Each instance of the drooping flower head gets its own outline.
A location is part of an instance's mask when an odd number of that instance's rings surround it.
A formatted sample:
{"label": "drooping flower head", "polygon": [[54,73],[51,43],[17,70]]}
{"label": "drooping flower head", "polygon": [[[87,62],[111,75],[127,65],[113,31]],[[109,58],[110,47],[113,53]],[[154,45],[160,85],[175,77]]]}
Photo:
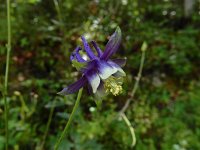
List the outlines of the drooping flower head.
{"label": "drooping flower head", "polygon": [[103,93],[107,93],[110,92],[115,96],[121,93],[122,91],[122,84],[123,78],[126,74],[125,73],[122,69],[121,67],[125,65],[126,61],[126,59],[110,59],[110,58],[118,49],[120,45],[121,41],[121,31],[119,27],[118,26],[116,30],[114,33],[110,38],[107,44],[103,53],[94,40],[91,43],[96,51],[97,55],[94,53],[84,37],[83,35],[81,38],[83,43],[84,49],[87,55],[88,59],[84,59],[80,52],[83,49],[79,46],[78,45],[72,54],[71,53],[70,59],[75,67],[82,73],[82,77],[79,80],[72,84],[62,90],[59,94],[64,95],[70,94],[75,92],[77,91],[84,86],[88,84],[91,89],[92,93],[93,93],[99,96],[103,95]]}

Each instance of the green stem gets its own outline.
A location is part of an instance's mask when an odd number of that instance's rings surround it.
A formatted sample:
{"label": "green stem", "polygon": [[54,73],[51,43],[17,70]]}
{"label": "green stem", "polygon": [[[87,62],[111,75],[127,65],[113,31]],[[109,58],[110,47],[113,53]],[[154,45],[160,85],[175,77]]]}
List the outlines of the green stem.
{"label": "green stem", "polygon": [[6,140],[5,149],[8,150],[8,138],[9,140],[8,135],[9,137],[8,130],[8,111],[9,111],[7,99],[8,91],[7,92],[8,88],[8,81],[9,65],[10,59],[11,43],[11,26],[10,9],[10,0],[7,0],[7,33],[8,31],[7,38],[7,48],[6,65],[5,77],[4,90],[4,101],[5,117],[5,134]]}
{"label": "green stem", "polygon": [[45,132],[42,143],[40,147],[40,150],[43,150],[44,145],[46,140],[46,138],[48,134],[49,128],[51,123],[54,110],[55,107],[54,106],[52,107],[51,108],[48,120]]}
{"label": "green stem", "polygon": [[65,34],[66,36],[65,32],[64,23],[62,15],[59,4],[57,0],[54,0],[54,3],[58,18],[60,25],[60,30],[62,33],[63,39],[62,37],[62,42],[66,41],[65,40]]}
{"label": "green stem", "polygon": [[[65,38],[66,40],[66,34],[67,36],[64,24],[63,18],[60,7],[58,1],[59,0],[53,0],[54,2],[55,7],[57,14],[58,20],[60,24],[59,24],[61,35],[62,33],[62,42],[61,40],[62,44],[61,42],[62,46],[61,44],[62,48],[61,49],[65,50],[66,49],[65,40],[66,42]],[[65,51],[67,55],[69,55],[68,51]]]}
{"label": "green stem", "polygon": [[136,142],[136,139],[134,129],[131,124],[130,122],[124,113],[121,114],[121,115],[128,127],[130,131],[132,138],[132,142],[131,147],[135,146]]}
{"label": "green stem", "polygon": [[66,125],[60,137],[57,141],[55,145],[54,150],[58,150],[58,148],[62,140],[66,134],[71,123],[75,113],[78,107],[80,100],[80,99],[82,95],[83,88],[81,88],[78,93],[78,95],[74,106],[72,112]]}
{"label": "green stem", "polygon": [[5,117],[5,139],[6,137],[5,145],[5,149],[8,150],[8,108],[9,110],[7,101],[7,97],[4,93],[4,103]]}
{"label": "green stem", "polygon": [[136,81],[134,85],[133,90],[131,92],[130,97],[126,102],[122,109],[121,110],[119,114],[120,115],[124,113],[128,107],[131,101],[135,95],[136,92],[138,88],[140,79],[141,79],[142,73],[143,68],[145,59],[145,51],[147,50],[142,50],[142,56],[141,57],[139,70],[136,78]]}
{"label": "green stem", "polygon": [[61,24],[63,28],[63,22],[61,13],[59,5],[57,0],[54,0],[55,9],[56,9],[59,21]]}
{"label": "green stem", "polygon": [[130,103],[132,99],[133,99],[138,88],[140,79],[141,79],[142,73],[143,68],[145,59],[145,54],[147,47],[147,43],[145,42],[143,42],[143,44],[141,48],[142,54],[140,62],[140,65],[138,73],[136,78],[136,82],[135,83],[132,91],[131,92],[129,100],[128,98],[125,104],[122,108],[119,113],[119,116],[122,117],[125,122],[129,128],[130,132],[131,132],[132,140],[132,145],[131,145],[132,147],[135,146],[136,142],[136,139],[134,129],[131,125],[130,121],[128,119],[125,114],[125,112],[129,106]]}

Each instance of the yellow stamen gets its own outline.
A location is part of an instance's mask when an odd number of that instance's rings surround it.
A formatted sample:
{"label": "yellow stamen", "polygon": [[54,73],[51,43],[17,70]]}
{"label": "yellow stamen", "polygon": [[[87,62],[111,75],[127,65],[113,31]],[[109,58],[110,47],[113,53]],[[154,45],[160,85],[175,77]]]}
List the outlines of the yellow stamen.
{"label": "yellow stamen", "polygon": [[106,90],[106,92],[110,92],[115,96],[116,96],[122,93],[122,89],[123,91],[121,84],[122,86],[122,78],[120,77],[116,78],[118,77],[111,76],[105,80],[104,83],[104,87]]}

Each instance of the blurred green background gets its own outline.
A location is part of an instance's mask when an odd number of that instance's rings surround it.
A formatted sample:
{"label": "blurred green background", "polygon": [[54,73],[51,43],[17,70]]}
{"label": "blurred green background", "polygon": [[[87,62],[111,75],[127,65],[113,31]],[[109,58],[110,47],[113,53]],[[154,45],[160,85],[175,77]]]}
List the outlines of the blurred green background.
{"label": "blurred green background", "polygon": [[[68,134],[61,144],[60,150],[128,150],[132,149],[139,150],[200,150],[200,144],[200,41],[200,0],[194,0],[89,0],[11,0],[12,44],[11,60],[9,78],[9,137],[9,150],[37,150],[44,144],[43,150],[51,150],[62,131],[69,117],[77,94],[69,95],[65,97],[55,94],[64,87],[77,80],[79,75],[69,60],[69,55],[80,42],[80,36],[85,35],[88,40],[95,39],[103,50],[106,42],[118,25],[122,31],[122,43],[120,48],[113,58],[122,57],[127,57],[127,63],[124,69],[127,74],[123,88],[123,94],[116,97],[110,95],[103,100],[102,108],[98,110],[92,96],[89,96],[85,88],[79,109],[71,126]],[[130,131],[122,120],[115,118],[118,112],[129,97],[128,96],[134,85],[140,62],[141,54],[141,45],[145,40],[148,45],[143,73],[139,88],[126,113],[135,129],[137,140],[136,146],[131,149],[131,138]],[[6,55],[7,32],[6,13],[6,4],[5,0],[0,0],[0,89],[3,89]],[[4,149],[5,136],[4,127],[4,102],[1,94],[0,101],[0,149]],[[44,136],[48,119],[52,113],[52,120],[46,140]]]}

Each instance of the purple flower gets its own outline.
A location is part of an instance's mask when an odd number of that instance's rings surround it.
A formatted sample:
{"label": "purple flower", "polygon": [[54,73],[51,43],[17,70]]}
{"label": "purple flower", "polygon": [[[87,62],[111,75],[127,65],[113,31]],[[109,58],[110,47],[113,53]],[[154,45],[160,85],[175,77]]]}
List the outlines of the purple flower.
{"label": "purple flower", "polygon": [[121,41],[121,31],[119,27],[118,26],[116,30],[114,33],[110,38],[105,48],[105,50],[103,53],[101,50],[95,42],[96,41],[92,41],[91,43],[96,51],[96,56],[84,37],[83,35],[81,38],[83,43],[84,49],[87,55],[87,59],[84,59],[83,55],[82,55],[78,52],[80,52],[82,48],[78,46],[71,55],[70,59],[75,67],[82,73],[82,77],[79,80],[72,84],[62,90],[59,94],[64,95],[70,94],[75,92],[77,91],[84,86],[88,84],[91,90],[91,92],[101,97],[104,94],[110,92],[114,95],[118,95],[122,92],[122,88],[123,78],[126,74],[125,73],[122,69],[121,67],[125,65],[126,61],[126,59],[110,59],[111,56],[116,52],[120,45]]}

